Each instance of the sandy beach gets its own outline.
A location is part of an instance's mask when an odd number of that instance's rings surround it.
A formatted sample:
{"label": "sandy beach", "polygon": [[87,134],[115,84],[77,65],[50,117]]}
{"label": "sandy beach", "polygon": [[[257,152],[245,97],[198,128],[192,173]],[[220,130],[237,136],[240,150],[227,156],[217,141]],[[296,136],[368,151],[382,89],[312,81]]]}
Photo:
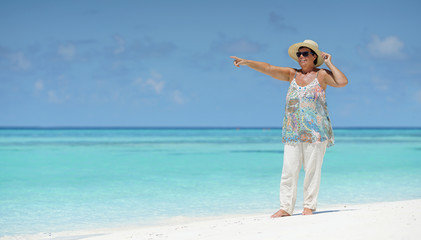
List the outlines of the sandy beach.
{"label": "sandy beach", "polygon": [[3,236],[1,240],[21,239],[56,240],[123,240],[128,239],[150,240],[173,239],[219,239],[267,239],[346,239],[420,239],[421,235],[421,199],[404,201],[377,203],[358,205],[345,205],[329,207],[318,210],[313,216],[302,216],[299,212],[290,217],[271,219],[269,213],[260,215],[228,217],[191,221],[181,220],[177,223],[169,223],[159,226],[119,229],[111,229],[50,233],[42,233],[34,235],[18,236]]}

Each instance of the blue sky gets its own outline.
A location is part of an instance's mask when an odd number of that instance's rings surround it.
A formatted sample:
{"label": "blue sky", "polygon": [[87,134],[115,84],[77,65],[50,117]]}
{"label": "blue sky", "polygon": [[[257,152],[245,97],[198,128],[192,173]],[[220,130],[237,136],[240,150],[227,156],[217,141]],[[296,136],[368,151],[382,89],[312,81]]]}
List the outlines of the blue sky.
{"label": "blue sky", "polygon": [[321,50],[332,54],[332,62],[348,76],[349,84],[344,88],[327,88],[328,107],[334,127],[350,127],[421,126],[421,32],[419,28],[421,18],[419,1],[281,1],[247,1],[182,1],[7,1],[1,0],[0,8],[0,126],[162,126],[184,127],[188,126],[281,127],[288,83],[279,81],[245,67],[237,68],[232,65],[231,55],[266,62],[279,66],[300,67],[286,52],[291,44],[308,39],[317,41]]}

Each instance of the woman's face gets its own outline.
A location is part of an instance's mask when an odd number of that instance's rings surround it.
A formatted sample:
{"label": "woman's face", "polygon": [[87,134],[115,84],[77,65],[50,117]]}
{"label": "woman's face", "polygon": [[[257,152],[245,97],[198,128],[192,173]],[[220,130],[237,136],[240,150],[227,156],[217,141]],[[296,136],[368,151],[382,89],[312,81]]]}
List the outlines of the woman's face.
{"label": "woman's face", "polygon": [[302,53],[298,58],[299,65],[303,68],[304,67],[313,66],[314,68],[314,61],[317,57],[316,53],[315,55],[311,54],[311,49],[304,47],[302,48],[301,48],[297,51],[303,53],[308,52],[308,55],[305,57]]}

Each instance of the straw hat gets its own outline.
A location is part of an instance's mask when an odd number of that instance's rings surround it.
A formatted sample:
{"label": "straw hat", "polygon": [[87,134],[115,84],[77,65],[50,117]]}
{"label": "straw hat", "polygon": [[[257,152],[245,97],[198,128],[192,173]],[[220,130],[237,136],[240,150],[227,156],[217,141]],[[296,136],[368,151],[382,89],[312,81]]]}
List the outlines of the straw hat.
{"label": "straw hat", "polygon": [[317,55],[318,56],[317,61],[317,62],[315,65],[315,67],[321,66],[324,62],[324,61],[322,57],[322,52],[318,49],[318,45],[315,41],[311,40],[303,40],[305,41],[294,44],[289,47],[288,52],[289,56],[295,60],[298,61],[298,56],[297,58],[296,53],[300,47],[305,47],[309,48],[314,51]]}

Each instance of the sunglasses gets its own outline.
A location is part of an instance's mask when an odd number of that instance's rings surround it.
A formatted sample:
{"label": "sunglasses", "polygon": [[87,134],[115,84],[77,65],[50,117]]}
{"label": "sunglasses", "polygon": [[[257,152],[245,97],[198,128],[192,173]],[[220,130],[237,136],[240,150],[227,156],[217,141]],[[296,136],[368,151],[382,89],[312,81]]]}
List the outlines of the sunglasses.
{"label": "sunglasses", "polygon": [[301,55],[305,57],[308,57],[310,53],[311,54],[314,55],[314,53],[312,52],[306,51],[304,52],[297,52],[296,55],[298,57],[302,56]]}

